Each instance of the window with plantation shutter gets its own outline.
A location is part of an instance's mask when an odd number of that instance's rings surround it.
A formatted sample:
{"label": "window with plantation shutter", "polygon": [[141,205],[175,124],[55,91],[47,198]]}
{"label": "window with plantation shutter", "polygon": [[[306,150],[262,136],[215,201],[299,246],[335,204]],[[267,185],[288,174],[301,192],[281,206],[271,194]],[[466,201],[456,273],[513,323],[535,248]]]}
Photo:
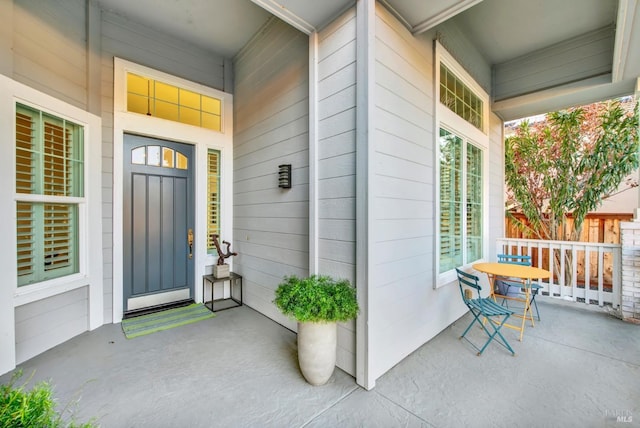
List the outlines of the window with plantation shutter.
{"label": "window with plantation shutter", "polygon": [[483,189],[482,162],[482,151],[477,147],[451,132],[440,128],[440,226],[439,271],[442,273],[482,258]]}
{"label": "window with plantation shutter", "polygon": [[220,235],[220,152],[215,150],[208,150],[207,171],[207,252],[210,254],[216,254],[216,250],[213,238],[214,233]]}
{"label": "window with plantation shutter", "polygon": [[79,125],[21,104],[16,104],[16,198],[18,285],[22,286],[79,272],[78,251],[78,205],[83,199],[84,151],[83,128]]}
{"label": "window with plantation shutter", "polygon": [[438,189],[436,224],[438,240],[436,287],[450,283],[455,277],[454,268],[468,266],[484,257],[486,243],[483,234],[485,234],[486,212],[485,178],[487,173],[485,165],[489,141],[488,130],[489,96],[446,50],[437,40],[435,45],[435,59],[436,95],[434,99],[439,140],[436,144],[439,162],[437,164]]}
{"label": "window with plantation shutter", "polygon": [[462,265],[463,259],[461,244],[462,234],[461,216],[462,212],[462,162],[462,140],[455,135],[441,128],[440,133],[440,249],[440,273]]}
{"label": "window with plantation shutter", "polygon": [[466,257],[468,261],[477,261],[483,257],[482,239],[483,231],[483,166],[483,152],[477,147],[467,142],[466,147],[466,179],[465,198],[466,202],[465,231]]}

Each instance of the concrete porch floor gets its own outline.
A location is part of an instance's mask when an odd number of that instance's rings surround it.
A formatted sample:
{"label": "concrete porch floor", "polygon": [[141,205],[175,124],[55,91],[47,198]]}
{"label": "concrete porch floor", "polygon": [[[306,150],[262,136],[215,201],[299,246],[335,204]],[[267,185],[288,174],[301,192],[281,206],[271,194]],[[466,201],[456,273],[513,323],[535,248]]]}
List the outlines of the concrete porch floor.
{"label": "concrete porch floor", "polygon": [[[27,377],[34,372],[33,381],[50,380],[60,407],[78,400],[74,410],[78,422],[95,416],[102,427],[471,427],[640,427],[640,326],[628,324],[606,314],[570,305],[540,302],[542,321],[526,329],[523,342],[517,341],[517,332],[507,329],[506,336],[516,353],[514,358],[503,347],[492,343],[480,358],[467,343],[457,339],[470,320],[468,313],[379,379],[371,392],[360,388],[352,377],[337,369],[327,385],[313,388],[304,381],[296,364],[296,335],[246,306],[216,313],[216,318],[130,340],[125,338],[119,325],[107,325],[77,337],[20,365]],[[483,342],[481,329],[472,329],[471,338]],[[0,384],[9,380],[10,373],[0,377]],[[633,422],[615,422],[619,415]]]}

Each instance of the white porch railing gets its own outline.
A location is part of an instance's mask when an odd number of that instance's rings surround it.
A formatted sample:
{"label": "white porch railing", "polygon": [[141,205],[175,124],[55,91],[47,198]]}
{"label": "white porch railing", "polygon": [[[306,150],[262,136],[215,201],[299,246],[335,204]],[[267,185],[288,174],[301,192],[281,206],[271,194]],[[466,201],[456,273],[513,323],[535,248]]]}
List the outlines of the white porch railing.
{"label": "white porch railing", "polygon": [[551,279],[534,281],[543,287],[541,291],[543,295],[579,302],[589,305],[594,304],[601,306],[610,305],[614,308],[619,308],[621,304],[621,289],[622,275],[621,244],[590,243],[567,241],[550,241],[526,239],[498,238],[496,248],[498,254],[524,254],[532,256],[534,266],[546,269],[551,272]]}

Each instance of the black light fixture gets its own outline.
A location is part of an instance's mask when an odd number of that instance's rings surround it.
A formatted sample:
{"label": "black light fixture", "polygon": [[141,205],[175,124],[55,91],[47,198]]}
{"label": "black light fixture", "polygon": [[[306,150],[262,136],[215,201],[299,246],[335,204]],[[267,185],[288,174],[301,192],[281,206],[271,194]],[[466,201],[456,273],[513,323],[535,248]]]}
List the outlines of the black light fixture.
{"label": "black light fixture", "polygon": [[291,164],[283,164],[279,166],[278,179],[278,187],[283,188],[287,188],[285,189],[291,188]]}

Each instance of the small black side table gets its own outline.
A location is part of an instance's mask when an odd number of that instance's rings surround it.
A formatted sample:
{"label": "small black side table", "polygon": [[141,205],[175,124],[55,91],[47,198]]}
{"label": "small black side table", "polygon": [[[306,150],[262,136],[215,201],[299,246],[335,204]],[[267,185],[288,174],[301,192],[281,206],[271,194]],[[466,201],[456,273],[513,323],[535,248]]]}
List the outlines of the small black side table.
{"label": "small black side table", "polygon": [[[214,306],[214,302],[221,303],[227,301],[232,301],[236,303],[230,306],[226,306],[217,310],[219,311],[237,307],[243,305],[242,296],[242,276],[230,271],[230,276],[219,278],[215,278],[212,274],[203,276],[203,282],[202,287],[203,299],[205,306],[215,313]],[[230,297],[214,301],[214,292],[215,284],[220,283],[224,283],[229,280],[230,286]],[[204,295],[206,282],[211,283],[211,301],[206,303]],[[234,296],[234,288],[239,288],[239,299]]]}

